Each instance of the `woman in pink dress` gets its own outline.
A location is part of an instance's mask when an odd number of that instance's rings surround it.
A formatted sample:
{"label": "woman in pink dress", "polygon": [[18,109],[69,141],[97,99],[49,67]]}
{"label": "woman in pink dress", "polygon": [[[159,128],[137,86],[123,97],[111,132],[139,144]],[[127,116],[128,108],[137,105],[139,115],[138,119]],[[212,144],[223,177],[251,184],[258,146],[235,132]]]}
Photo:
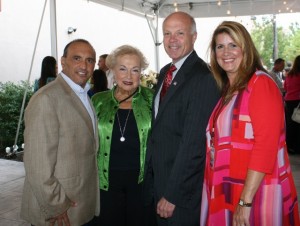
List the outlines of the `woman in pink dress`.
{"label": "woman in pink dress", "polygon": [[210,47],[211,67],[213,74],[222,92],[222,97],[212,113],[207,129],[207,153],[201,212],[201,225],[212,226],[277,226],[300,225],[299,219],[297,195],[291,171],[286,148],[284,106],[280,91],[275,83],[262,66],[259,55],[248,32],[241,24],[231,21],[223,21],[214,32]]}

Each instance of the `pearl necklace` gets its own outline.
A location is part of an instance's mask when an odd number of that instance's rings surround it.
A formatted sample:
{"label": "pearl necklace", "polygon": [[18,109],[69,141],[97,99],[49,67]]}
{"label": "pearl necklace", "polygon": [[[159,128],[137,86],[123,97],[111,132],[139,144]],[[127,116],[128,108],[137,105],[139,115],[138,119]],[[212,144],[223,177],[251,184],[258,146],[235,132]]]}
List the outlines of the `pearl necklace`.
{"label": "pearl necklace", "polygon": [[131,110],[130,108],[129,110],[125,121],[124,128],[122,129],[118,113],[118,110],[117,112],[117,116],[120,132],[121,134],[120,141],[123,142],[125,141],[125,139],[124,135],[127,123]]}

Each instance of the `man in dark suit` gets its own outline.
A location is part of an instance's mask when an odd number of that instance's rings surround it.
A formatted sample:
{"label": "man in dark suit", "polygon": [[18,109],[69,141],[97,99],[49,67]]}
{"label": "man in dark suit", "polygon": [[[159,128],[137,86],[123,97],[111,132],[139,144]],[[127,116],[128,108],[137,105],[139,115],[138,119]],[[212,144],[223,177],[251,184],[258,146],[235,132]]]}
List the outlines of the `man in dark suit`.
{"label": "man in dark suit", "polygon": [[[161,69],[153,104],[152,131],[148,141],[148,148],[146,160],[145,185],[145,192],[147,201],[150,202],[152,195],[154,196],[155,206],[157,217],[158,226],[168,225],[177,226],[195,226],[200,224],[200,208],[203,178],[205,161],[206,139],[205,133],[209,117],[219,97],[219,92],[212,76],[206,63],[198,57],[194,49],[194,44],[197,38],[196,25],[194,19],[186,13],[182,12],[175,12],[168,16],[163,23],[164,47],[166,52],[172,60],[172,63],[167,65]],[[173,73],[172,81],[163,98],[160,95],[163,88],[167,72],[171,65],[175,65],[176,69]]]}

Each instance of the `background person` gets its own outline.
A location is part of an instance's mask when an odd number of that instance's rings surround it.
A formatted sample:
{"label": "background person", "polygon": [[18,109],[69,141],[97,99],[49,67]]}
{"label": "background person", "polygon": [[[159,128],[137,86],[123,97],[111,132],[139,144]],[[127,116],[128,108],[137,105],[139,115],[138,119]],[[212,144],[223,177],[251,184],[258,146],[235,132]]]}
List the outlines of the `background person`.
{"label": "background person", "polygon": [[99,58],[98,65],[99,69],[103,70],[106,74],[108,82],[108,86],[107,84],[108,89],[112,89],[114,85],[114,78],[112,70],[106,65],[106,59],[108,55],[109,54],[102,54],[102,56],[101,54]]}
{"label": "background person", "polygon": [[25,147],[24,154],[25,178],[21,211],[21,217],[33,225],[66,225],[78,226],[86,223],[99,213],[99,193],[96,155],[98,148],[98,138],[96,116],[87,93],[89,87],[87,82],[93,72],[95,63],[95,50],[87,40],[79,39],[67,44],[61,59],[62,71],[55,80],[35,93],[30,100],[25,112]]}
{"label": "background person", "polygon": [[109,90],[108,89],[107,86],[107,79],[106,74],[103,70],[97,69],[96,70],[95,69],[91,78],[91,84],[93,84],[93,86],[88,92],[89,97],[91,97],[96,93]]}
{"label": "background person", "polygon": [[[210,72],[206,63],[200,59],[194,50],[194,46],[197,36],[195,20],[188,14],[183,12],[176,12],[169,15],[163,22],[164,46],[166,52],[173,61],[161,69],[154,98],[151,133],[149,138],[146,161],[145,198],[146,203],[151,203],[154,194],[155,205],[157,216],[158,225],[199,226],[201,196],[205,159],[205,130],[210,115],[219,97],[219,93],[215,82]],[[173,72],[172,81],[163,98],[161,96],[165,86],[164,80],[169,80],[170,73],[167,73],[172,66],[173,64],[177,69]]]}
{"label": "background person", "polygon": [[292,120],[291,117],[295,108],[297,107],[300,101],[300,55],[298,55],[295,59],[293,65],[291,69],[288,73],[285,80],[284,84],[284,88],[286,92],[286,94],[284,98],[285,99],[286,126],[286,137],[287,145],[289,153],[296,154],[294,153],[300,154],[300,124]]}
{"label": "background person", "polygon": [[281,93],[274,81],[266,72],[262,65],[257,51],[249,33],[241,24],[231,21],[224,21],[214,31],[210,46],[210,58],[212,72],[222,92],[222,96],[210,118],[207,130],[207,147],[205,179],[203,190],[201,213],[201,225],[244,226],[265,225],[279,226],[286,225],[299,225],[297,195],[291,171],[285,143],[285,131],[284,108]]}
{"label": "background person", "polygon": [[98,157],[98,163],[100,184],[101,204],[101,211],[98,224],[102,226],[137,226],[156,225],[151,223],[150,219],[146,219],[146,212],[144,212],[142,197],[142,184],[144,177],[144,167],[146,151],[146,144],[151,122],[151,108],[153,93],[150,89],[140,86],[140,78],[142,70],[146,68],[148,64],[143,54],[136,48],[128,45],[124,45],[115,49],[107,58],[106,63],[113,72],[116,85],[112,90],[95,94],[92,99],[99,120],[98,125],[100,140],[100,145]]}
{"label": "background person", "polygon": [[284,71],[283,71],[285,67],[285,60],[281,58],[279,58],[275,60],[274,65],[272,69],[269,73],[272,77],[276,83],[282,93],[283,95],[284,93],[283,83],[284,77]]}
{"label": "background person", "polygon": [[284,81],[289,71],[291,70],[292,66],[292,62],[287,62],[286,65],[285,69],[284,67],[283,75],[283,79]]}
{"label": "background person", "polygon": [[58,68],[57,66],[57,62],[55,58],[51,56],[47,56],[43,59],[41,69],[41,74],[39,79],[35,80],[34,85],[34,92],[35,92],[40,88],[52,81],[57,77],[57,72]]}

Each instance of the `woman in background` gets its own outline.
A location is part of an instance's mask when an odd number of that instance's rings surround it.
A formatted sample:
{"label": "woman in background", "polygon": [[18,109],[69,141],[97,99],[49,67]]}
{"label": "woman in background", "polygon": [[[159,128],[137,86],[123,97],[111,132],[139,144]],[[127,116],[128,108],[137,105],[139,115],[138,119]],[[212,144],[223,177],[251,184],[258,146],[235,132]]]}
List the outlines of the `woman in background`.
{"label": "woman in background", "polygon": [[95,69],[91,78],[91,82],[92,86],[88,92],[89,97],[91,97],[96,93],[104,91],[106,91],[109,89],[107,88],[108,82],[107,77],[105,72],[104,71],[100,69]]}
{"label": "woman in background", "polygon": [[151,123],[151,110],[153,93],[150,89],[140,86],[140,78],[142,70],[146,68],[148,64],[143,54],[137,48],[127,45],[123,45],[114,50],[106,59],[106,63],[109,69],[113,71],[115,84],[112,90],[95,94],[92,99],[98,119],[98,125],[100,141],[98,160],[100,191],[100,202],[101,210],[98,225],[105,226],[129,226],[154,225],[148,217],[152,210],[144,211],[142,196],[142,184],[144,177],[144,167],[146,152],[146,145]]}
{"label": "woman in background", "polygon": [[39,79],[35,80],[34,87],[34,92],[35,92],[42,87],[48,83],[54,80],[57,76],[58,67],[57,66],[57,62],[55,58],[51,56],[47,56],[43,59],[41,69],[41,75]]}
{"label": "woman in background", "polygon": [[284,97],[286,105],[285,104],[286,110],[286,118],[287,130],[286,135],[287,145],[289,153],[294,154],[300,154],[300,124],[292,120],[291,117],[295,108],[299,105],[300,101],[300,55],[298,55],[295,59],[293,65],[291,69],[287,74],[286,78],[284,82],[284,88],[286,92],[285,97]]}
{"label": "woman in background", "polygon": [[222,92],[222,96],[212,114],[207,129],[207,149],[205,175],[203,190],[201,213],[201,225],[210,226],[214,225],[231,226],[261,226],[265,225],[280,226],[299,226],[298,201],[287,152],[285,138],[285,127],[284,106],[281,93],[276,84],[262,66],[260,58],[249,33],[241,24],[231,21],[223,21],[214,32],[210,46],[211,70]]}

